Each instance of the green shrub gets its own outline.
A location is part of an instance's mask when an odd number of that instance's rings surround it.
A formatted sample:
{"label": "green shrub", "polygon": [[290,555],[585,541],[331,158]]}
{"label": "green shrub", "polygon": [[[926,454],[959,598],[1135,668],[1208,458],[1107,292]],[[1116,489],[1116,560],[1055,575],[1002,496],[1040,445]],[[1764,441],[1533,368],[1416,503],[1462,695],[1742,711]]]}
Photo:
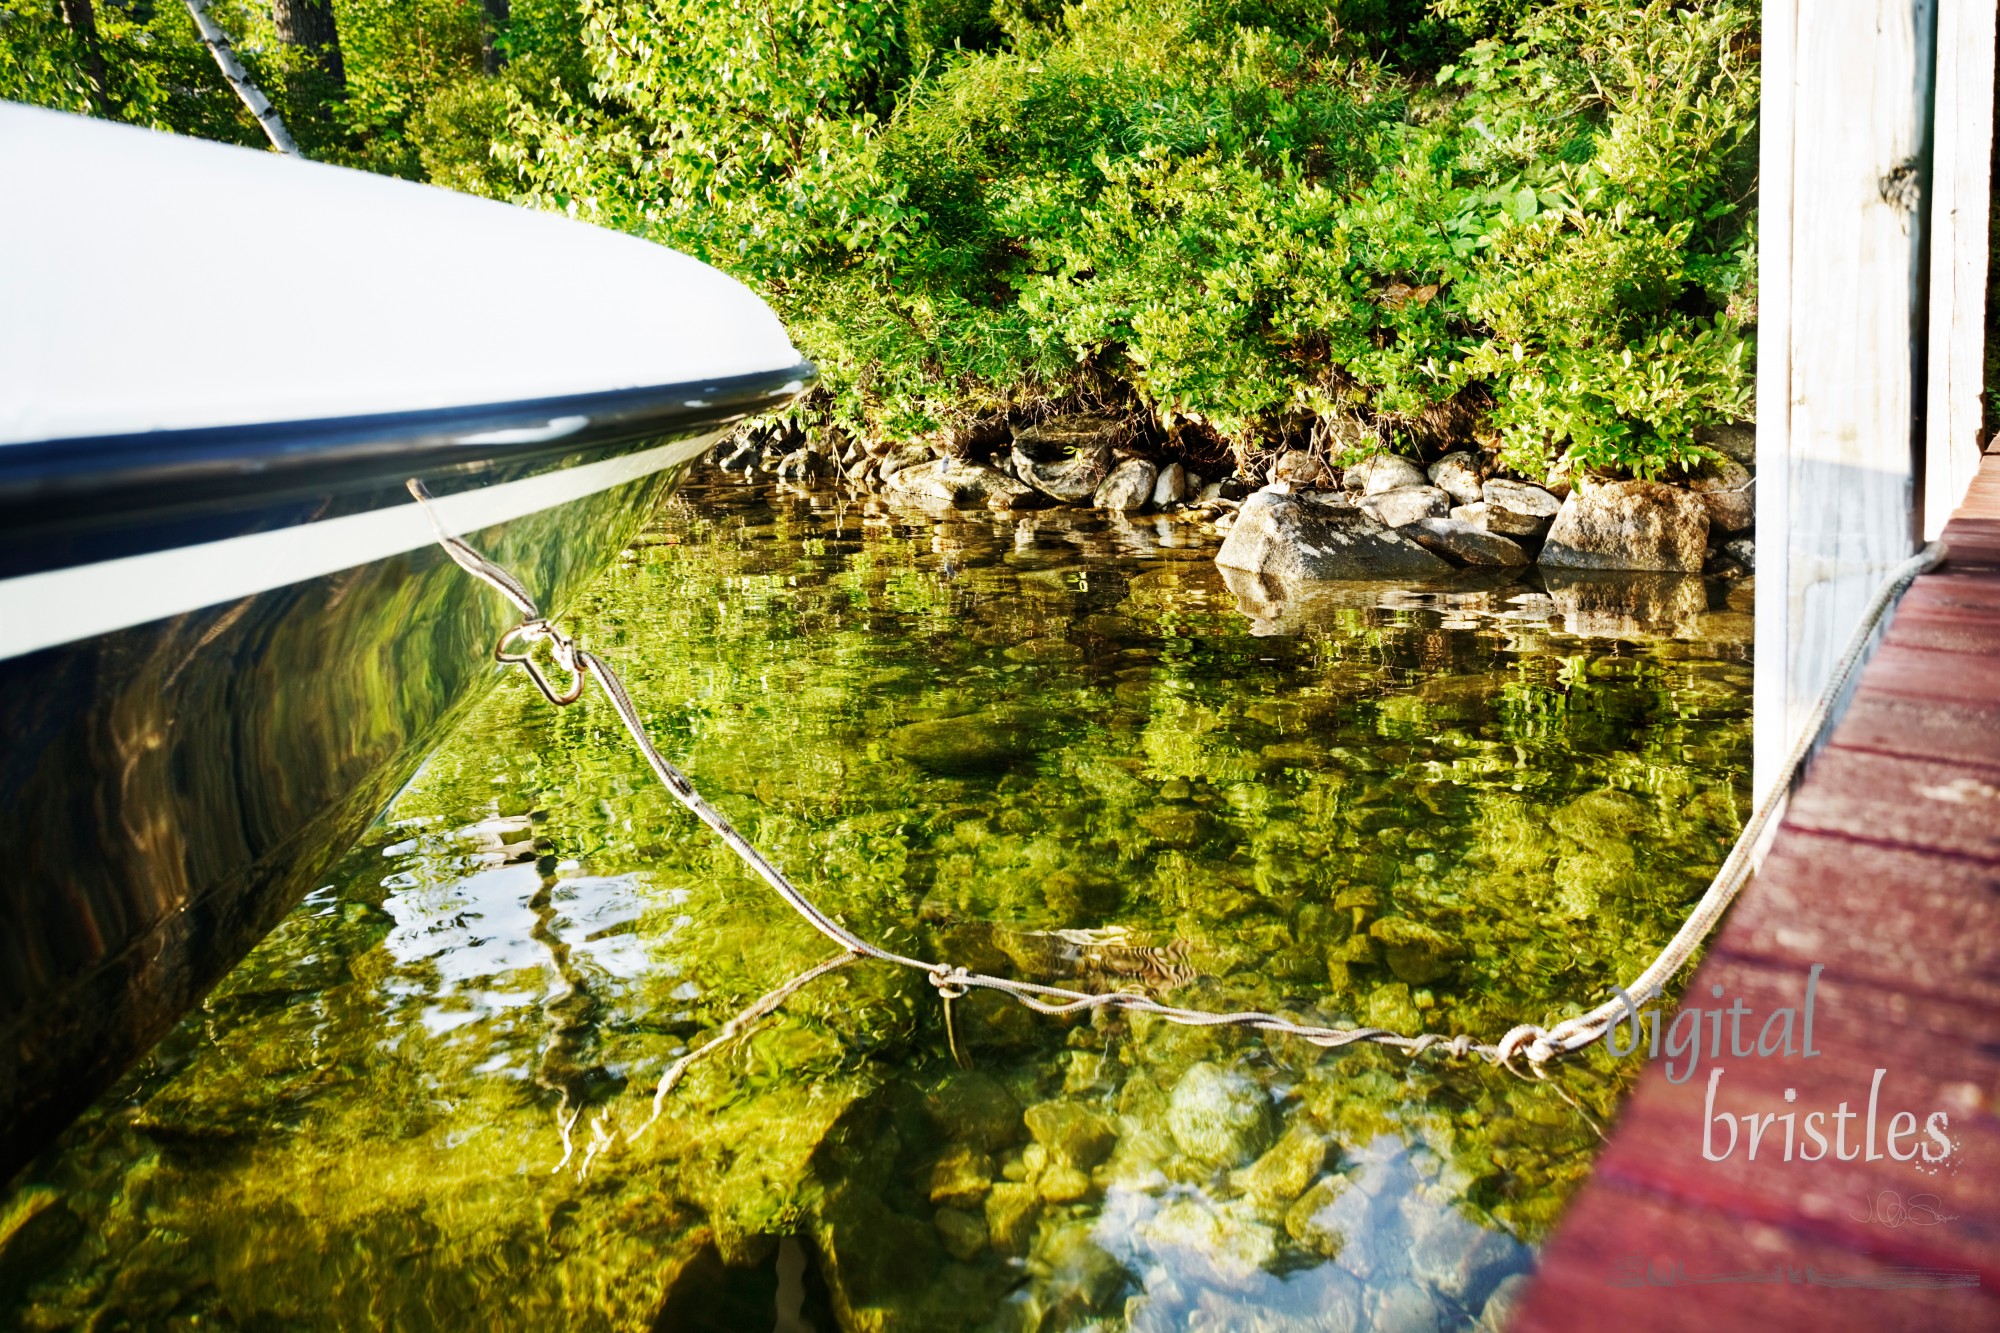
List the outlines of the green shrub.
{"label": "green shrub", "polygon": [[1696,8],[1616,2],[1313,5],[1192,0],[994,5],[991,29],[967,6],[791,3],[764,17],[692,0],[665,6],[586,0],[583,39],[593,82],[541,108],[515,103],[511,155],[533,202],[646,234],[735,271],[768,293],[825,372],[832,420],[861,435],[905,439],[948,428],[985,409],[1109,388],[1151,414],[1164,431],[1192,426],[1249,453],[1282,441],[1335,451],[1444,448],[1478,435],[1529,476],[1566,453],[1584,467],[1654,476],[1697,459],[1696,427],[1749,415],[1755,9],[1745,0]]}

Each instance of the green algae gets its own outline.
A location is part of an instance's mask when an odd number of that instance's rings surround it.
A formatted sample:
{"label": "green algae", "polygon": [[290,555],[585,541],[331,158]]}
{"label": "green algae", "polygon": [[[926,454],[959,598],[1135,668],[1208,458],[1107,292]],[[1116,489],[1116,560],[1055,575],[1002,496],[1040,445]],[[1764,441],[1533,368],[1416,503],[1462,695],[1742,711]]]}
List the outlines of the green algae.
{"label": "green algae", "polygon": [[[658,1074],[751,1000],[832,952],[656,786],[598,701],[554,713],[521,681],[506,681],[429,762],[373,835],[15,1189],[0,1236],[0,1301],[22,1327],[730,1327],[711,1312],[788,1300],[772,1272],[781,1238],[802,1237],[813,1262],[795,1314],[818,1328],[937,1329],[1228,1326],[1329,1327],[1419,1316],[1468,1327],[1509,1285],[1589,1167],[1596,1133],[1554,1092],[1478,1064],[1176,1026],[1144,1014],[1048,1020],[987,992],[957,1002],[956,1030],[974,1069],[954,1068],[940,1008],[921,976],[865,963],[816,981],[756,1035],[693,1067],[649,1125]],[[1664,944],[1734,837],[1747,774],[1749,673],[1736,588],[1709,588],[1708,638],[1578,638],[1531,584],[1321,608],[1284,635],[1257,635],[1192,536],[1070,516],[900,519],[715,487],[665,513],[578,613],[586,641],[620,667],[667,754],[818,902],[872,940],[931,958],[1081,987],[1136,986],[1189,1005],[1485,1036],[1581,1012]],[[1594,1052],[1556,1075],[1567,1093],[1603,1119],[1633,1070]]]}

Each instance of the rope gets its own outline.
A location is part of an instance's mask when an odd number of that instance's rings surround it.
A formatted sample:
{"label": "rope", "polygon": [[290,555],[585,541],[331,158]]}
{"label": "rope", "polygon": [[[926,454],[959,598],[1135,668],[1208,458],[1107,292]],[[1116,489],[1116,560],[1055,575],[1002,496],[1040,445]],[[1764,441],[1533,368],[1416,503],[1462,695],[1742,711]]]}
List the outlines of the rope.
{"label": "rope", "polygon": [[[805,975],[804,980],[863,957],[921,971],[947,1007],[974,988],[997,991],[1043,1015],[1060,1017],[1104,1010],[1144,1013],[1190,1027],[1234,1026],[1292,1037],[1332,1050],[1367,1041],[1416,1056],[1436,1048],[1460,1059],[1472,1054],[1511,1071],[1519,1057],[1540,1077],[1543,1066],[1600,1038],[1620,1016],[1663,994],[1665,983],[1684,966],[1712,930],[1754,869],[1758,844],[1864,657],[1877,624],[1914,579],[1942,562],[1944,544],[1933,542],[1897,567],[1878,589],[1786,758],[1778,779],[1751,815],[1714,880],[1664,951],[1616,999],[1550,1028],[1524,1022],[1488,1044],[1468,1035],[1404,1035],[1380,1028],[1315,1026],[1263,1011],[1215,1013],[1168,1005],[1132,991],[1086,992],[1004,978],[899,954],[862,939],[825,912],[772,864],[658,751],[619,675],[596,654],[581,648],[543,616],[520,581],[438,525],[421,482],[412,479],[407,486],[436,526],[440,543],[458,565],[505,596],[526,619],[499,637],[495,660],[523,666],[544,697],[560,707],[578,700],[591,679],[598,683],[648,766],[680,803],[708,827],[813,928],[842,948],[844,954]],[[547,642],[555,662],[574,677],[568,689],[557,689],[530,654],[536,642]],[[804,982],[796,980],[759,1002],[760,1016]],[[954,1030],[950,1033],[954,1057],[961,1059]]]}

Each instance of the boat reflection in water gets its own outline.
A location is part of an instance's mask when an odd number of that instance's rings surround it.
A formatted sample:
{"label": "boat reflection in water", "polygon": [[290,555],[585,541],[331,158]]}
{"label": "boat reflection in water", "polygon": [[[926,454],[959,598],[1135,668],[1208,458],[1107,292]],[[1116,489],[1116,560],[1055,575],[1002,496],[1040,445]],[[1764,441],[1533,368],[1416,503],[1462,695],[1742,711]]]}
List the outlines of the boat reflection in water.
{"label": "boat reflection in water", "polygon": [[547,610],[558,611],[619,551],[689,463],[740,418],[781,405],[813,376],[767,308],[741,285],[683,255],[576,223],[360,173],[6,105],[0,108],[0,175],[36,207],[0,213],[0,549],[0,847],[10,868],[0,890],[0,1181],[12,1176],[310,890],[497,673],[492,645],[515,617],[503,601],[450,562],[406,483],[428,487],[437,521],[517,572]]}

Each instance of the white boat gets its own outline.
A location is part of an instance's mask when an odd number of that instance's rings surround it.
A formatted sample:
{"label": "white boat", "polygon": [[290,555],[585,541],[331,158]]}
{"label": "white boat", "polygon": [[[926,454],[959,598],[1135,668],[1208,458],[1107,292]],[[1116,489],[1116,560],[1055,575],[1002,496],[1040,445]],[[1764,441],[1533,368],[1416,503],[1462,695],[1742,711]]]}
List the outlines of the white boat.
{"label": "white boat", "polygon": [[[559,611],[623,546],[688,465],[742,418],[780,406],[814,377],[767,306],[738,282],[682,254],[581,222],[325,165],[0,103],[0,682],[0,920],[0,1182],[69,1122],[311,888],[497,673],[492,651],[513,610],[445,557],[432,519],[517,571],[545,608]],[[412,479],[435,496],[429,515],[411,497]]]}

